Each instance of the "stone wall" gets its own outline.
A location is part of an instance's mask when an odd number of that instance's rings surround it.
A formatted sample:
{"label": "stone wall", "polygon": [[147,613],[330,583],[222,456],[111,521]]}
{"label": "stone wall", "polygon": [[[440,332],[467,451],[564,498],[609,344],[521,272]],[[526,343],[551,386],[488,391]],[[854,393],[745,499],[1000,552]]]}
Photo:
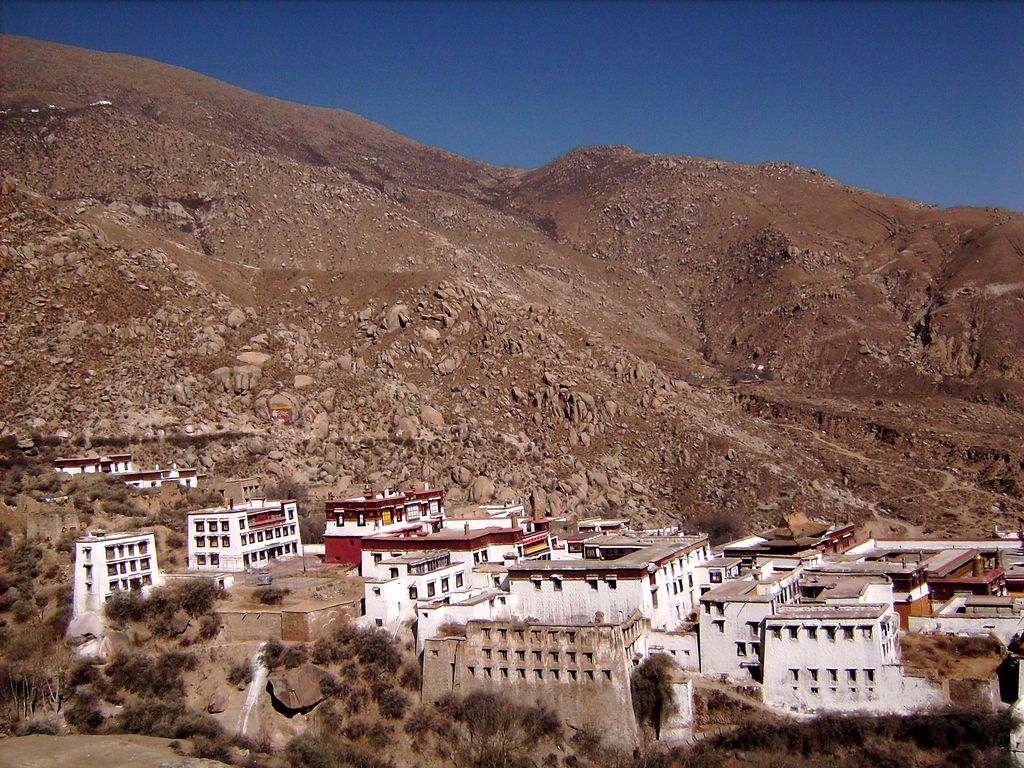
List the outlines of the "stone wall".
{"label": "stone wall", "polygon": [[345,601],[306,611],[290,610],[219,611],[222,623],[222,635],[228,642],[259,641],[274,638],[287,642],[310,642],[329,633],[335,626],[360,614],[358,601]]}
{"label": "stone wall", "polygon": [[571,726],[590,726],[618,745],[635,745],[638,740],[638,731],[633,712],[630,690],[630,676],[635,665],[646,653],[647,621],[636,614],[620,624],[551,624],[474,620],[466,623],[466,637],[428,638],[424,643],[422,699],[426,702],[438,701],[447,692],[464,695],[477,690],[504,692],[525,703],[542,702],[557,709],[564,722]]}

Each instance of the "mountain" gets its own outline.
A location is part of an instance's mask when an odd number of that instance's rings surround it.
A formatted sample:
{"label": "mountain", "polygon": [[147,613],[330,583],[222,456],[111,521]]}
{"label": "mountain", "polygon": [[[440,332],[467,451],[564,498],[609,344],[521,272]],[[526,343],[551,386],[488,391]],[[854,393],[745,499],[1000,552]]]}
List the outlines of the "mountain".
{"label": "mountain", "polygon": [[[816,171],[777,162],[754,166],[604,147],[577,149],[536,170],[495,167],[422,145],[348,112],[301,106],[257,95],[192,72],[147,60],[7,36],[0,38],[0,165],[14,189],[1,197],[0,293],[2,432],[58,437],[63,452],[128,443],[143,459],[199,462],[212,473],[257,472],[314,484],[315,493],[426,479],[446,485],[455,503],[520,498],[554,513],[628,515],[638,522],[701,524],[726,532],[767,524],[792,506],[828,517],[876,518],[879,529],[980,530],[1020,524],[1024,515],[1024,312],[1024,215],[998,209],[940,209],[847,186]],[[295,423],[271,424],[271,405],[292,407]]]}

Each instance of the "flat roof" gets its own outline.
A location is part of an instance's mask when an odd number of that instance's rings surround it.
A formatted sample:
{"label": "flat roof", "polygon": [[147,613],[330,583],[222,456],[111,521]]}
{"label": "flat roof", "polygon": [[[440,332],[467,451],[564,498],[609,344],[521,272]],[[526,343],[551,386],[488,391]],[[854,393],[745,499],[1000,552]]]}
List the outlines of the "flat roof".
{"label": "flat roof", "polygon": [[397,557],[386,558],[381,561],[382,564],[404,564],[413,565],[441,558],[450,555],[449,550],[427,550],[420,552],[405,553]]}
{"label": "flat roof", "polygon": [[700,597],[700,601],[717,602],[739,601],[744,602],[768,602],[776,598],[777,593],[770,590],[762,593],[757,592],[757,587],[769,587],[793,576],[792,572],[773,573],[768,579],[755,580],[749,579],[735,579],[727,582],[707,592]]}
{"label": "flat roof", "polygon": [[155,534],[151,532],[117,532],[115,533],[109,533],[98,535],[89,534],[83,537],[76,539],[76,543],[103,543],[132,538],[137,538],[151,536]]}
{"label": "flat roof", "polygon": [[854,606],[824,606],[784,605],[779,607],[775,614],[766,618],[766,622],[785,622],[786,620],[803,619],[841,620],[846,619],[877,619],[889,610],[889,606],[884,604],[862,604]]}

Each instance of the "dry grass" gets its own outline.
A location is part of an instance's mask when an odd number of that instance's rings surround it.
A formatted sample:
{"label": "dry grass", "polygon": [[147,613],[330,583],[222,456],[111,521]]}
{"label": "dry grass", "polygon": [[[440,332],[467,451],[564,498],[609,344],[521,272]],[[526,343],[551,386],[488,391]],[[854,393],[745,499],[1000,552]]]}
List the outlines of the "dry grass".
{"label": "dry grass", "polygon": [[908,671],[927,675],[935,679],[983,679],[993,676],[1005,653],[1005,649],[997,639],[989,637],[961,637],[949,635],[929,635],[906,632],[901,638],[901,659]]}

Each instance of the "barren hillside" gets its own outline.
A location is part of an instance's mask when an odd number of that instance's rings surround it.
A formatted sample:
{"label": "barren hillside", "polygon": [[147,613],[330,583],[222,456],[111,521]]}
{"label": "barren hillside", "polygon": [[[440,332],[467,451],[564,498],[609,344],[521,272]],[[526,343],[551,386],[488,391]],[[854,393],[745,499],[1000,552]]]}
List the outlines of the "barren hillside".
{"label": "barren hillside", "polygon": [[[938,209],[851,188],[819,173],[779,163],[745,166],[698,158],[642,155],[625,148],[578,149],[533,172],[493,167],[413,142],[354,115],[271,100],[173,66],[6,36],[0,39],[0,169],[17,183],[0,201],[0,398],[0,432],[67,436],[66,453],[125,439],[143,459],[198,461],[212,473],[259,472],[315,483],[321,491],[426,479],[446,485],[456,501],[525,498],[538,509],[571,514],[627,514],[639,521],[697,520],[733,528],[767,522],[792,505],[832,517],[882,517],[937,530],[1018,525],[1024,520],[1024,416],[1024,215],[1001,210]],[[270,403],[294,405],[295,424],[270,425]],[[193,445],[179,451],[161,440],[187,434]]]}

